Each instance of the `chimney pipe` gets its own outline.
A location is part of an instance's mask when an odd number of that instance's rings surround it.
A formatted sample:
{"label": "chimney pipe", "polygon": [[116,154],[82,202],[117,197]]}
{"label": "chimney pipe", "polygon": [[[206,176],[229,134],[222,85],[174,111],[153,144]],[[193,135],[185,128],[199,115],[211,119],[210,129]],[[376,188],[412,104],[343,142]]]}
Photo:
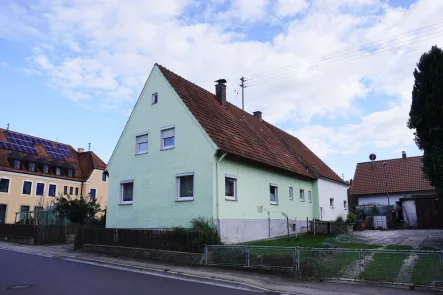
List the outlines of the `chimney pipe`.
{"label": "chimney pipe", "polygon": [[78,148],[78,153],[83,153],[84,151],[84,149],[82,148]]}
{"label": "chimney pipe", "polygon": [[402,157],[404,160],[407,156],[405,151],[402,151]]}
{"label": "chimney pipe", "polygon": [[216,80],[217,84],[215,86],[215,93],[217,101],[224,105],[226,104],[226,85],[225,85],[227,81],[224,79],[218,79],[220,80]]}
{"label": "chimney pipe", "polygon": [[259,119],[262,120],[262,112],[260,111],[256,111],[252,113],[254,114],[253,115]]}

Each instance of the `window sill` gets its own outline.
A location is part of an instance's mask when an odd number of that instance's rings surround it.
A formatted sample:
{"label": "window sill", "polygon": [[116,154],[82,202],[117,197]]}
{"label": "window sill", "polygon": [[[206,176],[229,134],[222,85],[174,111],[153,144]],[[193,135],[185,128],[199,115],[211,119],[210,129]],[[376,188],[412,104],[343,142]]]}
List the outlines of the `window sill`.
{"label": "window sill", "polygon": [[124,203],[120,203],[119,206],[124,206],[131,205],[134,203],[132,202],[126,202]]}
{"label": "window sill", "polygon": [[273,205],[278,205],[278,202],[272,202],[271,200],[270,204]]}
{"label": "window sill", "polygon": [[237,198],[235,197],[225,196],[225,200],[230,201],[237,201]]}
{"label": "window sill", "polygon": [[300,202],[305,202],[305,200],[300,200]]}
{"label": "window sill", "polygon": [[344,210],[349,210],[346,208],[344,208]]}
{"label": "window sill", "polygon": [[174,146],[168,146],[170,147],[165,147],[161,148],[161,151],[166,150],[174,149],[176,147]]}
{"label": "window sill", "polygon": [[330,209],[335,209],[335,208],[331,206]]}
{"label": "window sill", "polygon": [[135,156],[139,155],[143,155],[148,153],[147,150],[146,152],[136,153]]}
{"label": "window sill", "polygon": [[183,202],[190,201],[194,201],[194,197],[183,197],[185,198],[180,198],[176,199],[176,202]]}

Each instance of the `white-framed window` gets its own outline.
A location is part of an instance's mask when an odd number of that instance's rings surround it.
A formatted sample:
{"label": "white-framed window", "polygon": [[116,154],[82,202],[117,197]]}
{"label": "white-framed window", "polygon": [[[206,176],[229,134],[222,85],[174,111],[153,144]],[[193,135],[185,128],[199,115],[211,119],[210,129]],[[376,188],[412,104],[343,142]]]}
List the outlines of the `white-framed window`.
{"label": "white-framed window", "polygon": [[97,189],[93,188],[91,188],[89,194],[90,199],[92,200],[96,199],[96,195]]}
{"label": "white-framed window", "polygon": [[347,206],[347,202],[345,199],[343,202],[344,208],[344,210],[347,210],[348,204]]}
{"label": "white-framed window", "polygon": [[29,162],[28,170],[31,172],[35,172],[36,170],[36,163],[32,162]]}
{"label": "white-framed window", "polygon": [[277,205],[278,203],[278,185],[276,184],[270,184],[270,204]]}
{"label": "white-framed window", "polygon": [[103,172],[102,175],[102,181],[105,182],[106,182],[107,178],[107,176],[105,172]]}
{"label": "white-framed window", "polygon": [[134,181],[132,180],[128,180],[120,182],[121,192],[121,204],[132,204],[133,202],[133,193]]}
{"label": "white-framed window", "polygon": [[45,187],[45,183],[41,182],[37,182],[36,185],[36,196],[44,196]]}
{"label": "white-framed window", "polygon": [[330,198],[330,206],[333,210],[334,206],[334,198]]}
{"label": "white-framed window", "polygon": [[43,165],[43,173],[48,174],[49,174],[49,166],[47,165]]}
{"label": "white-framed window", "polygon": [[147,153],[148,151],[148,132],[142,132],[144,133],[137,134],[136,137],[136,154],[140,154]]}
{"label": "white-framed window", "polygon": [[55,172],[57,173],[54,173],[58,176],[62,175],[61,174],[61,168],[57,167],[56,166],[56,171]]}
{"label": "white-framed window", "polygon": [[3,177],[1,178],[0,179],[0,193],[5,193],[9,194],[10,190],[10,184],[11,180],[12,179]]}
{"label": "white-framed window", "polygon": [[74,191],[74,189],[72,186],[69,188],[69,192],[70,196],[72,196]]}
{"label": "white-framed window", "polygon": [[163,150],[170,149],[175,147],[175,126],[167,126],[161,128],[161,150]]}
{"label": "white-framed window", "polygon": [[230,200],[237,200],[237,179],[235,176],[231,175],[225,175],[225,199]]}
{"label": "white-framed window", "polygon": [[64,190],[63,194],[66,195],[68,194],[68,186],[64,186]]}
{"label": "white-framed window", "polygon": [[74,178],[74,170],[72,169],[68,169],[68,177],[72,178],[73,176]]}
{"label": "white-framed window", "polygon": [[55,184],[49,184],[48,191],[48,196],[53,197],[55,197],[57,192],[57,185]]}
{"label": "white-framed window", "polygon": [[158,102],[158,93],[153,93],[152,96],[152,104],[157,104]]}
{"label": "white-framed window", "polygon": [[311,191],[308,191],[308,202],[311,203],[312,203],[312,195]]}
{"label": "white-framed window", "polygon": [[303,189],[300,189],[300,200],[301,202],[305,202],[305,198],[304,191]]}
{"label": "white-framed window", "polygon": [[293,187],[289,187],[289,198],[292,202],[293,198]]}
{"label": "white-framed window", "polygon": [[14,160],[13,163],[13,168],[16,169],[20,169],[21,167],[21,161],[19,160]]}
{"label": "white-framed window", "polygon": [[32,193],[32,181],[24,180],[22,186],[22,195],[31,195]]}
{"label": "white-framed window", "polygon": [[176,175],[176,195],[177,201],[189,201],[194,200],[194,174],[195,173],[192,172],[188,173],[181,173]]}
{"label": "white-framed window", "polygon": [[75,189],[75,195],[78,196],[79,194],[79,189],[77,186]]}

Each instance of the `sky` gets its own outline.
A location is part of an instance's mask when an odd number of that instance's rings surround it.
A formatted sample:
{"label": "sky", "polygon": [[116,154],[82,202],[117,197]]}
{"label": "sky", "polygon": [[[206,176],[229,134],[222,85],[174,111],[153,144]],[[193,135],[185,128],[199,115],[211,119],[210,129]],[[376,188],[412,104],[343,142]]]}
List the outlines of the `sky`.
{"label": "sky", "polygon": [[369,154],[375,153],[378,159],[399,158],[403,150],[410,156],[422,155],[414,143],[413,131],[406,127],[410,108],[414,69],[421,55],[435,45],[443,47],[443,0],[233,0],[229,1],[215,0],[200,1],[194,0],[95,0],[2,0],[0,4],[0,101],[2,108],[0,126],[4,128],[9,123],[12,130],[69,144],[76,148],[88,148],[88,144],[104,161],[108,161],[154,63],[158,63],[214,93],[214,80],[227,78],[227,100],[241,107],[241,95],[237,94],[241,76],[246,77],[245,108],[247,112],[262,111],[264,119],[299,138],[338,174],[347,180],[353,177],[356,163],[368,161]]}

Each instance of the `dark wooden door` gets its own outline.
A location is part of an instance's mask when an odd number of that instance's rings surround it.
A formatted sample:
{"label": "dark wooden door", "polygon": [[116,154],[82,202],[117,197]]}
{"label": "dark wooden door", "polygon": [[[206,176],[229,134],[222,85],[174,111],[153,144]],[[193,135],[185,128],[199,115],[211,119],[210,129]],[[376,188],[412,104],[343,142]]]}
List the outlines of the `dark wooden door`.
{"label": "dark wooden door", "polygon": [[418,227],[424,229],[439,229],[443,228],[443,203],[441,200],[434,198],[430,198],[426,199],[416,199],[415,201]]}

